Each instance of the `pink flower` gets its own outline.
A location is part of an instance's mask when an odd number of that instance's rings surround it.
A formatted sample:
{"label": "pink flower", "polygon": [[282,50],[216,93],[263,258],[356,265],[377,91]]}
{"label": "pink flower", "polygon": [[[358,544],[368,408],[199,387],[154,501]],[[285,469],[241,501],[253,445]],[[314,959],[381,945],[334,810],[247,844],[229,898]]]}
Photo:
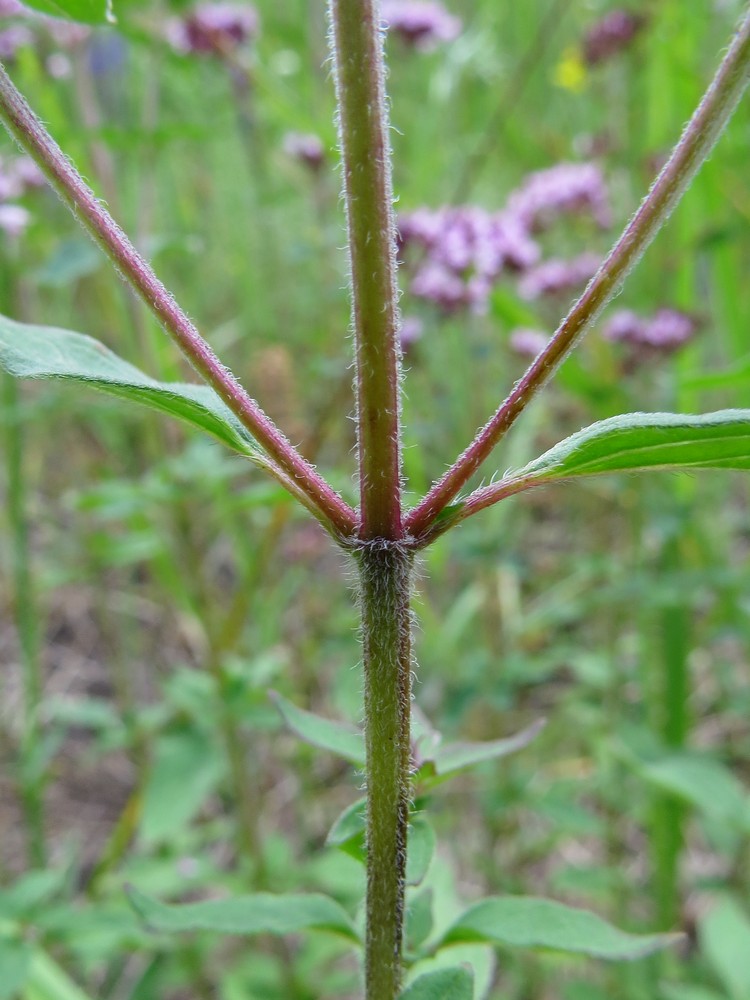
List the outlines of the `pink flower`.
{"label": "pink flower", "polygon": [[14,204],[9,203],[5,204],[0,204],[0,230],[14,237],[21,235],[31,220],[31,216],[29,212],[21,206]]}
{"label": "pink flower", "polygon": [[587,64],[591,66],[604,62],[628,47],[647,22],[645,17],[625,10],[614,10],[593,25],[586,35],[584,42],[584,58]]}
{"label": "pink flower", "polygon": [[606,339],[627,344],[633,347],[661,351],[672,351],[684,345],[694,336],[698,328],[695,318],[683,312],[670,308],[661,308],[652,317],[644,318],[629,310],[621,310],[613,314],[604,328],[603,335]]}
{"label": "pink flower", "polygon": [[399,35],[408,45],[423,51],[429,51],[441,43],[453,41],[460,33],[462,28],[462,22],[446,10],[440,3],[429,0],[383,0],[381,7],[381,17],[385,28]]}
{"label": "pink flower", "polygon": [[548,335],[542,331],[530,328],[517,328],[511,332],[509,343],[512,350],[519,355],[534,358],[542,351],[549,341]]}
{"label": "pink flower", "polygon": [[600,226],[606,228],[611,222],[608,193],[603,175],[599,167],[591,163],[560,163],[554,167],[529,174],[521,186],[511,194],[508,200],[508,210],[513,214],[532,232],[550,225],[559,214],[588,211]]}
{"label": "pink flower", "polygon": [[581,286],[588,282],[597,271],[601,262],[597,254],[585,253],[569,260],[550,259],[527,271],[521,277],[519,283],[519,293],[523,299],[531,300],[547,295],[559,294]]}
{"label": "pink flower", "polygon": [[325,159],[325,152],[323,142],[317,135],[297,132],[289,132],[284,137],[282,146],[285,153],[298,161],[315,172],[320,169]]}
{"label": "pink flower", "polygon": [[254,39],[259,32],[259,17],[256,9],[248,4],[237,4],[236,3],[209,3],[196,5],[184,18],[170,22],[167,29],[168,38],[176,49],[185,53],[212,54],[223,55]]}

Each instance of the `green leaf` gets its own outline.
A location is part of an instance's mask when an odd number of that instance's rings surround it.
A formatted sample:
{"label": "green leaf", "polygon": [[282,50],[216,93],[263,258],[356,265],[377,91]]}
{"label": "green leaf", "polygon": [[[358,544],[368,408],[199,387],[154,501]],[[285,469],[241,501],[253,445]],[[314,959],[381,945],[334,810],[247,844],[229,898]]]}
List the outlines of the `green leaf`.
{"label": "green leaf", "polygon": [[443,776],[451,774],[476,764],[502,757],[524,748],[533,740],[545,724],[545,720],[538,720],[525,729],[511,737],[481,743],[459,742],[446,745],[437,749],[433,755],[434,766],[437,774]]}
{"label": "green leaf", "polygon": [[12,885],[0,891],[0,919],[15,919],[26,916],[58,894],[66,883],[67,873],[62,869],[41,869],[31,871],[22,876]]}
{"label": "green leaf", "polygon": [[709,990],[699,986],[693,986],[689,984],[661,984],[661,990],[664,1000],[729,1000],[725,994],[719,994],[712,990]]}
{"label": "green leaf", "polygon": [[418,886],[423,880],[426,874],[433,856],[436,844],[436,835],[433,828],[424,816],[417,815],[410,821],[408,833],[407,848],[406,881],[408,885]]}
{"label": "green leaf", "polygon": [[452,967],[422,975],[409,985],[400,995],[400,1000],[473,1000],[474,992],[474,982],[472,972],[462,967]]}
{"label": "green leaf", "polygon": [[33,950],[29,944],[21,940],[0,937],[0,1000],[12,1000],[25,985],[28,975]]}
{"label": "green leaf", "polygon": [[89,994],[84,993],[60,966],[44,951],[37,949],[32,957],[23,996],[25,1000],[92,1000]]}
{"label": "green leaf", "polygon": [[189,823],[225,772],[224,757],[204,734],[191,730],[182,732],[168,733],[161,737],[157,744],[154,764],[145,788],[140,830],[141,836],[147,841],[168,840]]}
{"label": "green leaf", "polygon": [[359,767],[363,767],[365,762],[365,749],[363,734],[354,727],[341,722],[326,719],[304,710],[298,708],[278,693],[271,691],[270,695],[289,728],[304,741],[319,748],[330,751]]}
{"label": "green leaf", "polygon": [[64,18],[86,23],[97,24],[114,21],[114,14],[111,2],[107,0],[25,0],[25,5],[44,14],[60,18]]}
{"label": "green leaf", "polygon": [[229,447],[261,464],[264,460],[249,434],[213,390],[206,385],[158,382],[119,357],[98,341],[85,335],[56,328],[27,325],[0,316],[0,368],[16,377],[33,379],[54,378],[86,384],[118,397],[142,403],[175,417],[213,436]]}
{"label": "green leaf", "polygon": [[640,775],[651,784],[682,799],[711,819],[750,832],[750,800],[739,780],[724,766],[711,758],[688,754],[675,754],[653,761],[646,762],[626,758],[636,771]]}
{"label": "green leaf", "polygon": [[345,845],[356,839],[364,846],[364,837],[366,826],[366,798],[362,797],[356,801],[342,812],[332,826],[326,838],[326,845],[340,847],[346,849]]}
{"label": "green leaf", "polygon": [[347,913],[335,900],[321,894],[299,894],[277,895],[262,893],[232,898],[180,904],[166,904],[149,897],[133,887],[127,887],[128,897],[135,910],[151,929],[163,932],[211,931],[227,934],[246,935],[264,934],[281,935],[292,934],[311,929],[327,930],[359,943],[359,938]]}
{"label": "green leaf", "polygon": [[708,914],[701,922],[699,928],[699,938],[702,950],[725,988],[733,1000],[746,1000],[750,995],[750,920],[744,911],[731,897],[724,897]]}
{"label": "green leaf", "polygon": [[627,471],[715,468],[743,470],[750,469],[750,410],[733,409],[701,415],[687,415],[668,413],[634,413],[617,416],[596,423],[567,438],[519,471],[509,476],[508,480],[527,479],[533,484],[599,474]]}
{"label": "green leaf", "polygon": [[629,960],[646,956],[679,940],[681,936],[672,934],[636,935],[619,930],[594,913],[568,906],[552,900],[520,896],[487,898],[470,907],[448,931],[443,940],[443,945],[466,941],[471,941],[530,948],[544,948],[584,954],[614,960]]}

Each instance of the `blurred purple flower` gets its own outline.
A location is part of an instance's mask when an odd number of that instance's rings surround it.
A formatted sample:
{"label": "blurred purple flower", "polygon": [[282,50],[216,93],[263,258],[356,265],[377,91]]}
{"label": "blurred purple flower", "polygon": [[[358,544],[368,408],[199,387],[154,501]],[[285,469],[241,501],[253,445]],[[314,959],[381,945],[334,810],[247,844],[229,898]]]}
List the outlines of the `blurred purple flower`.
{"label": "blurred purple flower", "polygon": [[385,28],[397,34],[409,45],[422,51],[428,51],[437,47],[440,43],[453,41],[460,33],[463,27],[460,19],[450,14],[442,4],[428,0],[383,0],[381,7],[381,19]]}
{"label": "blurred purple flower", "polygon": [[27,209],[12,202],[30,190],[45,184],[44,177],[34,163],[27,156],[20,156],[10,160],[0,157],[0,230],[16,237],[23,232],[31,220],[31,216]]}
{"label": "blurred purple flower", "polygon": [[83,24],[52,17],[42,16],[39,22],[51,39],[61,49],[73,49],[83,44],[91,35],[91,28]]}
{"label": "blurred purple flower", "polygon": [[518,287],[520,296],[528,301],[546,295],[557,294],[571,290],[588,282],[598,270],[601,260],[596,254],[585,253],[568,260],[550,259],[527,271],[521,276]]}
{"label": "blurred purple flower", "polygon": [[212,54],[223,55],[254,39],[258,34],[260,23],[258,14],[255,8],[249,4],[231,3],[208,3],[195,6],[184,18],[170,21],[167,26],[167,37],[175,49],[184,53]]}
{"label": "blurred purple flower", "polygon": [[418,264],[411,288],[413,294],[432,301],[448,312],[466,304],[479,312],[484,310],[492,284],[504,270],[522,270],[538,262],[540,254],[538,246],[514,217],[502,212],[490,213],[476,206],[443,207],[433,211],[421,208],[401,216],[398,221],[400,250],[415,246],[426,252]]}
{"label": "blurred purple flower", "polygon": [[554,167],[529,174],[523,184],[510,195],[507,204],[508,210],[530,231],[536,231],[547,226],[561,213],[588,211],[599,225],[605,228],[612,224],[607,187],[601,170],[594,163],[560,163]]}
{"label": "blurred purple flower", "polygon": [[620,8],[609,13],[593,25],[586,35],[583,46],[585,62],[590,66],[604,62],[628,47],[647,22],[645,17]]}
{"label": "blurred purple flower", "polygon": [[402,350],[406,353],[423,335],[423,321],[417,317],[407,317],[402,317],[399,333],[400,342]]}
{"label": "blurred purple flower", "polygon": [[611,341],[622,342],[638,348],[649,348],[660,351],[670,351],[681,347],[697,333],[698,325],[694,317],[675,309],[661,308],[652,317],[644,318],[629,310],[622,310],[612,315],[603,330],[603,336]]}
{"label": "blurred purple flower", "polygon": [[16,52],[20,49],[33,44],[34,38],[33,34],[29,28],[24,25],[17,24],[0,31],[0,59],[7,61],[12,60],[15,56]]}
{"label": "blurred purple flower", "polygon": [[530,328],[517,328],[511,332],[509,340],[509,345],[514,352],[522,356],[534,358],[542,351],[549,341],[548,335],[542,331]]}
{"label": "blurred purple flower", "polygon": [[0,231],[4,231],[11,236],[19,236],[25,229],[31,219],[30,213],[24,207],[11,203],[0,204]]}
{"label": "blurred purple flower", "polygon": [[0,0],[0,17],[10,17],[29,13],[29,11],[17,0]]}
{"label": "blurred purple flower", "polygon": [[283,150],[286,154],[314,171],[318,171],[324,163],[325,157],[325,152],[322,140],[314,134],[295,132],[289,132],[284,137],[282,145]]}
{"label": "blurred purple flower", "polygon": [[411,292],[417,297],[431,301],[447,312],[451,312],[462,306],[469,304],[469,295],[467,286],[460,276],[444,265],[436,261],[428,259],[418,270],[410,285]]}

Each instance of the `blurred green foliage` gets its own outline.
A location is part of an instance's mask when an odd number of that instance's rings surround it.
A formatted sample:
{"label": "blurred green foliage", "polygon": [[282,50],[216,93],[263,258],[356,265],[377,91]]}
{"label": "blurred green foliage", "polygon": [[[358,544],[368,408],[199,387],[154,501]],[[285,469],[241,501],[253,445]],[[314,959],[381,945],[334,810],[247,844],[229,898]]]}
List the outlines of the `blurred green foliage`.
{"label": "blurred green foliage", "polygon": [[[344,1000],[357,994],[357,966],[346,940],[323,933],[289,939],[174,936],[146,929],[126,902],[126,882],[161,898],[193,900],[254,892],[328,893],[354,916],[362,895],[361,834],[327,837],[335,820],[359,799],[361,779],[352,765],[295,738],[267,693],[322,716],[357,723],[361,716],[355,617],[341,560],[318,529],[248,463],[179,426],[79,389],[29,386],[2,407],[4,443],[21,433],[43,696],[36,709],[34,746],[24,751],[23,701],[10,532],[0,533],[0,661],[4,665],[0,789],[0,997],[155,1000]],[[724,472],[658,479],[606,478],[531,492],[483,513],[425,552],[417,600],[418,707],[453,741],[496,742],[546,717],[546,729],[519,753],[485,762],[430,794],[438,847],[422,832],[423,879],[409,891],[408,950],[424,980],[405,995],[433,997],[435,982],[471,996],[461,962],[474,965],[474,996],[508,1000],[746,1000],[750,973],[750,727],[747,476]],[[290,436],[354,500],[346,267],[323,2],[257,0],[261,32],[233,62],[174,52],[162,30],[183,5],[123,3],[118,22],[64,49],[42,32],[10,62],[15,81],[224,359]],[[462,201],[497,210],[527,173],[564,160],[596,159],[608,179],[616,223],[609,233],[569,219],[543,237],[554,254],[602,253],[632,213],[705,86],[742,4],[631,0],[647,24],[629,49],[595,68],[582,60],[583,35],[613,5],[601,0],[529,0],[522,4],[462,0],[460,37],[427,53],[388,41],[398,210]],[[518,467],[582,426],[624,410],[700,411],[747,404],[749,375],[750,107],[745,101],[713,157],[617,302],[647,315],[665,304],[698,317],[701,331],[682,351],[639,364],[595,331],[503,447],[493,468]],[[524,301],[511,282],[494,290],[487,315],[442,314],[404,294],[403,311],[421,316],[425,333],[408,352],[404,410],[408,488],[416,498],[452,460],[524,368],[508,340],[518,325],[552,329],[568,299]],[[22,321],[74,328],[97,337],[157,380],[182,381],[189,375],[159,330],[100,261],[54,196],[40,189],[24,196],[33,220],[20,238],[0,233],[0,310]],[[478,894],[542,894],[595,911],[630,932],[684,931],[682,945],[639,963],[606,965],[545,950],[522,952],[473,941],[432,957],[419,949],[442,936]],[[42,789],[45,855],[31,871],[19,801],[28,787]],[[323,141],[324,166],[313,170],[284,151],[288,132],[316,133]],[[426,722],[420,747],[437,738]],[[15,155],[0,136],[0,157]]]}

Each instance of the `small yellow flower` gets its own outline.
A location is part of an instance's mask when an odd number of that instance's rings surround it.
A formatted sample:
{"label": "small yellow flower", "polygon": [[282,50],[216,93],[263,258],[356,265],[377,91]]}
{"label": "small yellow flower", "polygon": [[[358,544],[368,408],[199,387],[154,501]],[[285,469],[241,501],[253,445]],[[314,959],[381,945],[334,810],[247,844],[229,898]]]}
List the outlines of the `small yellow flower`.
{"label": "small yellow flower", "polygon": [[553,80],[556,85],[571,92],[576,94],[580,93],[585,89],[587,81],[587,70],[580,49],[574,46],[570,46],[564,50],[561,58],[553,72]]}

